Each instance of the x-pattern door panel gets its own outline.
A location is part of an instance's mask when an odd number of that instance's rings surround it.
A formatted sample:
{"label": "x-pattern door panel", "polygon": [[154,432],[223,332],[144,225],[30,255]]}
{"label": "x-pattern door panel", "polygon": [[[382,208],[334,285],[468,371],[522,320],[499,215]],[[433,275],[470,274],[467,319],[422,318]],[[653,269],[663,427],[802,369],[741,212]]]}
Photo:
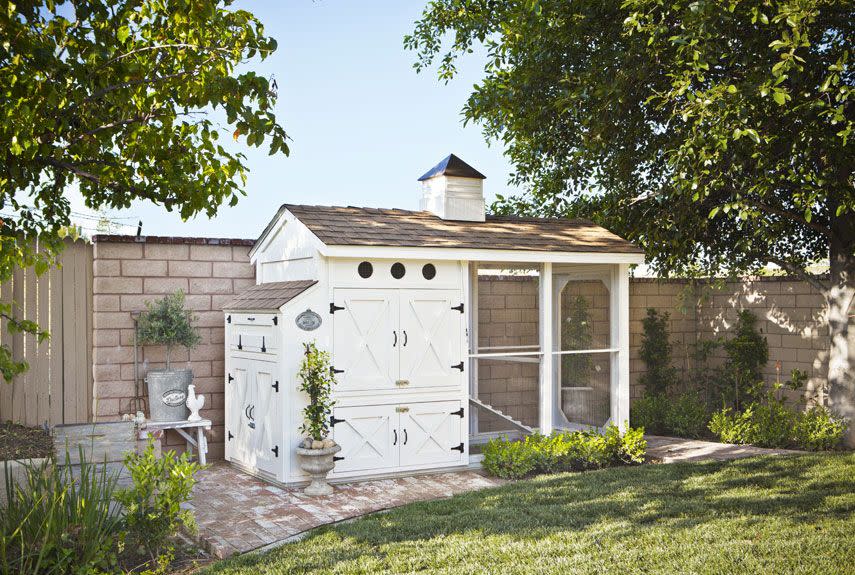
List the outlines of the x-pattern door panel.
{"label": "x-pattern door panel", "polygon": [[338,289],[334,291],[335,304],[344,308],[335,311],[333,333],[334,368],[343,371],[338,377],[337,389],[343,390],[382,389],[394,388],[398,373],[398,346],[401,342],[398,332],[398,299],[397,290]]}
{"label": "x-pattern door panel", "polygon": [[431,464],[452,464],[459,463],[463,456],[462,451],[452,449],[460,445],[463,418],[457,413],[461,406],[460,401],[443,401],[437,402],[407,404],[408,410],[400,414],[400,424],[402,439],[400,450],[400,466]]}
{"label": "x-pattern door panel", "polygon": [[[277,446],[277,440],[280,421],[278,415],[282,410],[277,409],[278,398],[274,385],[276,377],[275,372],[277,366],[276,362],[267,362],[255,361],[252,365],[256,390],[256,395],[253,409],[251,413],[255,424],[255,433],[254,448],[256,455],[256,464],[259,469],[273,473],[277,472],[279,459],[274,451]],[[279,456],[283,456],[281,447],[279,448]]]}
{"label": "x-pattern door panel", "polygon": [[252,402],[252,397],[249,365],[248,361],[235,358],[231,360],[230,371],[228,375],[232,378],[228,383],[230,396],[230,406],[227,413],[228,417],[226,424],[228,432],[232,434],[232,439],[228,441],[230,448],[230,455],[236,459],[246,461],[251,454],[251,448],[250,444],[253,435],[250,428],[249,408]]}
{"label": "x-pattern door panel", "polygon": [[333,440],[343,448],[338,455],[344,458],[336,462],[335,472],[343,472],[394,467],[398,465],[398,444],[397,429],[398,415],[394,406],[360,406],[358,407],[339,407],[334,409],[334,416],[338,420],[333,429]]}
{"label": "x-pattern door panel", "polygon": [[452,308],[460,303],[460,293],[456,290],[402,290],[400,303],[401,313],[400,323],[403,339],[400,351],[400,365],[401,379],[408,381],[410,387],[430,387],[456,385],[462,382],[461,372],[460,368],[452,367],[463,361],[461,349],[461,334],[463,323],[463,314]]}

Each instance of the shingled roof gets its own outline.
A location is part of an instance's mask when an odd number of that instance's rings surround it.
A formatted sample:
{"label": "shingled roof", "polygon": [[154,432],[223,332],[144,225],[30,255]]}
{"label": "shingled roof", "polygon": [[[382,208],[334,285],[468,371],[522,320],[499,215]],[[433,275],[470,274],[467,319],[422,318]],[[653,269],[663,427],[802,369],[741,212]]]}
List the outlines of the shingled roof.
{"label": "shingled roof", "polygon": [[298,281],[288,281],[264,283],[251,287],[238,295],[223,306],[224,310],[234,311],[247,310],[276,310],[317,283],[317,280],[302,280]]}
{"label": "shingled roof", "polygon": [[[444,220],[429,212],[355,207],[335,207],[285,204],[281,208],[289,211],[327,245],[422,247],[568,252],[643,253],[640,248],[588,220],[583,219],[529,218],[487,215],[484,222]],[[270,230],[269,226],[259,239],[259,243]]]}

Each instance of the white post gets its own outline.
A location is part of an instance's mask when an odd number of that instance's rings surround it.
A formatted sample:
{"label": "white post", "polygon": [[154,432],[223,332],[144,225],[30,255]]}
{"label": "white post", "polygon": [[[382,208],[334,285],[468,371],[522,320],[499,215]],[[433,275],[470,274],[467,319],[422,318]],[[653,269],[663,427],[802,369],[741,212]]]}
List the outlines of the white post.
{"label": "white post", "polygon": [[539,412],[539,429],[544,434],[552,433],[553,423],[553,397],[554,393],[553,368],[553,307],[552,262],[544,262],[540,270],[539,297],[539,341],[542,354],[540,367],[539,390],[540,407]]}
{"label": "white post", "polygon": [[612,361],[611,410],[611,421],[623,429],[624,423],[629,422],[630,400],[629,359],[629,264],[619,264],[614,267],[612,279],[611,316],[611,331],[612,347],[618,350]]}
{"label": "white post", "polygon": [[[472,354],[478,354],[479,339],[478,324],[479,320],[478,313],[479,302],[478,287],[478,263],[469,261],[465,264],[464,273],[464,283],[466,288],[466,307],[469,311],[467,353]],[[478,359],[469,359],[469,397],[479,399],[478,380]],[[478,434],[478,410],[470,407],[467,400],[465,407],[469,417],[469,431],[470,435]]]}

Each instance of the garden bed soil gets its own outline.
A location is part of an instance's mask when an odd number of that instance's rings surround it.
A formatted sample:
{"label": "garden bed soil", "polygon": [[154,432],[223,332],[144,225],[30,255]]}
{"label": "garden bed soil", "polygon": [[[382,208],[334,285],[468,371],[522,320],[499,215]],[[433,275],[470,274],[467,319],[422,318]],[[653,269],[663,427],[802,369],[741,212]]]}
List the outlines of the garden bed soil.
{"label": "garden bed soil", "polygon": [[0,423],[0,461],[9,460],[34,459],[49,457],[53,454],[53,442],[49,433],[41,427],[28,427],[8,422]]}

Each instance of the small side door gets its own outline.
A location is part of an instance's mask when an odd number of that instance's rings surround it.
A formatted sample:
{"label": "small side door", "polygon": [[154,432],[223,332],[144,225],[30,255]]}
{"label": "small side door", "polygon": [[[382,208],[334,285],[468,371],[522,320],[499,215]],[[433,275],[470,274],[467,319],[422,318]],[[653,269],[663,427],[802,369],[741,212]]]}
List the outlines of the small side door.
{"label": "small side door", "polygon": [[251,378],[250,362],[241,358],[230,358],[230,364],[229,371],[226,375],[226,393],[229,407],[226,411],[226,448],[228,458],[247,464],[251,464],[251,446],[253,435],[253,431],[249,412],[253,402]]}
{"label": "small side door", "polygon": [[409,387],[433,387],[462,385],[465,361],[461,347],[464,326],[462,309],[453,309],[462,302],[459,290],[400,290],[400,323],[401,333],[400,362],[400,379],[407,382]]}
{"label": "small side door", "polygon": [[279,384],[276,373],[277,362],[253,361],[251,365],[255,389],[253,405],[250,409],[251,422],[255,423],[253,449],[257,468],[278,476],[283,466],[282,462],[285,455],[284,448],[281,444],[282,402],[280,392],[284,391]]}
{"label": "small side door", "polygon": [[333,366],[337,373],[337,390],[383,390],[394,389],[398,374],[398,348],[401,343],[401,336],[398,332],[398,299],[397,290],[339,289],[334,291],[333,344]]}
{"label": "small side door", "polygon": [[400,449],[400,463],[402,467],[428,464],[440,466],[460,464],[464,462],[464,448],[462,433],[465,412],[462,408],[460,401],[439,401],[437,402],[414,403],[400,406],[400,433],[402,439]]}
{"label": "small side door", "polygon": [[343,449],[336,455],[342,459],[336,460],[335,473],[343,473],[353,471],[386,470],[398,466],[398,451],[400,439],[397,427],[398,415],[394,406],[382,405],[376,406],[334,407],[333,414],[332,438]]}

